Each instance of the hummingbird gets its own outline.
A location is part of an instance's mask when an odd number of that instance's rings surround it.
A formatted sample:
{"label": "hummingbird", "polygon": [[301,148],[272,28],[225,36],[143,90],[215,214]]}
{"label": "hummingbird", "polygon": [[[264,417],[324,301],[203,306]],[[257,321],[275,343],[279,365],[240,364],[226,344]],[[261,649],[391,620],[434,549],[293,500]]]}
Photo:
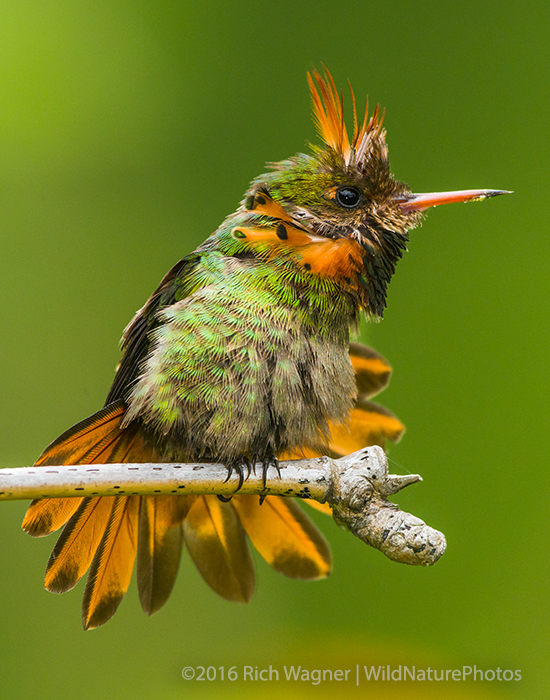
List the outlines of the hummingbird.
{"label": "hummingbird", "polygon": [[184,544],[206,584],[227,600],[247,602],[254,591],[255,577],[248,541],[274,569],[292,578],[311,580],[325,578],[331,571],[330,546],[293,498],[240,496],[238,490],[252,465],[276,475],[279,459],[321,455],[342,456],[363,447],[398,440],[405,428],[393,414],[369,400],[387,384],[392,369],[381,355],[356,341],[361,313],[369,319],[381,319],[386,305],[387,287],[406,248],[410,230],[418,225],[425,210],[440,204],[484,199],[505,193],[499,190],[469,190],[416,194],[390,174],[384,117],[378,105],[371,115],[367,104],[360,123],[351,85],[353,131],[348,132],[344,118],[344,101],[329,73],[308,72],[314,119],[322,143],[281,162],[267,164],[268,172],[253,179],[237,209],[196,250],[178,261],[125,329],[121,343],[122,355],[104,407],[61,435],[42,453],[35,466],[132,462],[217,462],[239,477],[239,486],[230,500],[214,496],[117,495],[112,497],[56,498],[32,501],[22,525],[31,536],[44,536],[63,528],[46,566],[45,588],[58,594],[72,589],[89,569],[81,612],[85,630],[102,625],[115,613],[129,585],[136,558],[139,599],[146,614],[157,612],[168,599],[175,581]]}

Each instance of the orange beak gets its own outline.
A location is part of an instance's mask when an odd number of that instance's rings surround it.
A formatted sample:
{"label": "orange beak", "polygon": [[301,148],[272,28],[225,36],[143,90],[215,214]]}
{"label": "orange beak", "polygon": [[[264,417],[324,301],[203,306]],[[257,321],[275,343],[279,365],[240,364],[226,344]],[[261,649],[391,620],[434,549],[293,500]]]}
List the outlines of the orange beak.
{"label": "orange beak", "polygon": [[395,201],[399,203],[404,213],[419,212],[434,206],[448,203],[472,201],[476,201],[509,193],[509,191],[493,190],[460,190],[462,191],[439,192],[431,193],[413,194],[396,197]]}

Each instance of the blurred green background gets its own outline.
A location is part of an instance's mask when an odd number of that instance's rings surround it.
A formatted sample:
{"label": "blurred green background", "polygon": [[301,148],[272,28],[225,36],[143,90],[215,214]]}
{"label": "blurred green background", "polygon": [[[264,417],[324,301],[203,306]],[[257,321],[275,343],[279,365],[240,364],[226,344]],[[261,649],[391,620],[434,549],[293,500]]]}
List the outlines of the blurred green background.
{"label": "blurred green background", "polygon": [[[390,451],[393,472],[420,472],[425,482],[401,493],[397,502],[447,534],[449,551],[432,570],[394,564],[315,513],[334,550],[334,574],[325,582],[306,584],[283,579],[256,557],[259,582],[249,606],[227,604],[206,588],[185,555],[176,588],[165,608],[151,619],[141,613],[134,584],[116,616],[104,627],[84,634],[79,619],[83,586],[63,597],[41,589],[44,566],[55,539],[32,540],[19,529],[25,503],[1,503],[2,563],[0,567],[0,696],[73,698],[279,697],[328,697],[329,693],[386,698],[542,698],[549,688],[547,411],[549,350],[549,238],[545,198],[548,194],[549,10],[547,3],[481,2],[442,3],[306,2],[99,0],[92,3],[4,1],[0,7],[0,272],[2,323],[0,338],[0,466],[29,465],[55,436],[101,406],[113,376],[121,330],[172,264],[196,246],[235,208],[249,181],[270,161],[288,157],[315,139],[305,73],[324,62],[343,89],[349,77],[361,104],[364,94],[385,106],[392,171],[416,191],[485,187],[515,190],[513,195],[488,202],[432,209],[422,228],[413,232],[410,249],[391,284],[385,321],[367,330],[368,341],[392,362],[395,376],[381,400],[408,425],[404,440]],[[360,687],[299,683],[212,683],[181,680],[185,665],[264,665],[335,668],[374,664],[522,669],[522,682],[382,684]]]}

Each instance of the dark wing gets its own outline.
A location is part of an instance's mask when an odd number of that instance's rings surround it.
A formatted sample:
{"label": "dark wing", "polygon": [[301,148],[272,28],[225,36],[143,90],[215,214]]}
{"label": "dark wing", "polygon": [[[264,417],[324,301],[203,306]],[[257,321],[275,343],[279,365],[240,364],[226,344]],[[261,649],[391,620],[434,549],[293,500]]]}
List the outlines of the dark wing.
{"label": "dark wing", "polygon": [[138,377],[143,363],[147,356],[150,345],[150,335],[158,324],[158,312],[167,306],[186,296],[189,292],[186,282],[190,274],[200,261],[201,255],[197,253],[192,253],[181,260],[165,275],[156,291],[151,295],[145,304],[136,314],[124,331],[121,344],[123,355],[118,365],[115,377],[105,403],[106,406],[120,399],[126,399],[130,388]]}

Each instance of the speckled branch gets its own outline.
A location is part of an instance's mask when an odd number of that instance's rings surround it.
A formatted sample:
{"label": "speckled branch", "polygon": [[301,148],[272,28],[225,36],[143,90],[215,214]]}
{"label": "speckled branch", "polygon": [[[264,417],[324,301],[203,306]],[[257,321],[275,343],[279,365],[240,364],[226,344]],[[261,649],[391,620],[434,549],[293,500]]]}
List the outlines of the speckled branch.
{"label": "speckled branch", "polygon": [[[247,495],[273,495],[313,499],[331,505],[334,519],[362,540],[395,561],[408,564],[432,565],[442,556],[446,546],[443,534],[426,525],[422,520],[401,510],[387,498],[408,485],[422,480],[419,475],[389,476],[386,455],[380,447],[370,447],[337,460],[326,457],[280,462],[280,478],[273,469],[264,488],[261,474],[252,474],[245,480],[238,494]],[[235,492],[238,481],[236,474],[226,482],[227,470],[222,464],[159,464],[124,463],[120,464],[30,467],[0,470],[0,500],[13,500],[62,497],[174,494],[216,494],[228,496]]]}

